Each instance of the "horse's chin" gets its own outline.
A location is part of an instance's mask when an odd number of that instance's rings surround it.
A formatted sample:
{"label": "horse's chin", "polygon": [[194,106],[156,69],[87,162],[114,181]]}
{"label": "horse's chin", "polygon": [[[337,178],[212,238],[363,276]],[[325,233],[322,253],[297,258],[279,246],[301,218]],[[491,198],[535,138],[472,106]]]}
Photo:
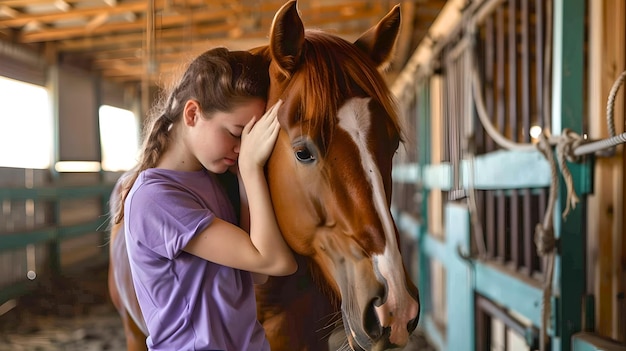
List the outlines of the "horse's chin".
{"label": "horse's chin", "polygon": [[349,344],[353,351],[380,351],[389,350],[389,349],[384,342],[379,342],[372,344],[370,344],[369,348],[364,348],[349,334],[347,334],[348,345]]}
{"label": "horse's chin", "polygon": [[354,332],[348,321],[346,315],[342,312],[346,340],[352,351],[371,351],[400,350],[406,350],[403,346],[394,345],[389,342],[389,330],[385,331],[379,340],[373,340],[364,333],[362,332]]}
{"label": "horse's chin", "polygon": [[346,337],[347,341],[349,345],[353,351],[371,351],[386,350],[381,346],[376,346],[381,344],[377,343],[368,336],[362,331],[355,331],[350,324],[349,319],[347,319],[347,315],[342,311],[343,318]]}
{"label": "horse's chin", "polygon": [[346,323],[346,336],[348,343],[350,347],[353,351],[369,351],[366,349],[362,348],[358,342],[355,339],[352,332]]}

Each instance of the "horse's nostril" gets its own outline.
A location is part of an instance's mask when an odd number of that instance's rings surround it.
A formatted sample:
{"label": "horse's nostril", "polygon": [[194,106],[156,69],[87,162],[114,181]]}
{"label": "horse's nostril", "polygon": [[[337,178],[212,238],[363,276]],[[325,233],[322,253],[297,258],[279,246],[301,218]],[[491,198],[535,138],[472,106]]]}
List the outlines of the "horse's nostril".
{"label": "horse's nostril", "polygon": [[382,335],[383,331],[375,309],[376,303],[377,305],[378,298],[374,298],[370,303],[368,307],[365,312],[364,319],[364,328],[368,336],[373,340],[378,340]]}
{"label": "horse's nostril", "polygon": [[410,335],[415,329],[416,329],[418,324],[419,318],[419,313],[418,316],[407,323],[407,329]]}

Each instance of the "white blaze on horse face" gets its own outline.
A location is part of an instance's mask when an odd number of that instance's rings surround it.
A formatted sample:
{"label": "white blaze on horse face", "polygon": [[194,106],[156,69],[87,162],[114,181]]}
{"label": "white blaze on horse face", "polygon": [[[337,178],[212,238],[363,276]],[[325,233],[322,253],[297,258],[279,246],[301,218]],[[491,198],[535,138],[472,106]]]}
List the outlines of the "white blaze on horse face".
{"label": "white blaze on horse face", "polygon": [[407,323],[417,317],[419,307],[417,301],[409,294],[405,280],[404,270],[400,269],[403,263],[396,239],[395,228],[387,203],[382,177],[373,156],[368,149],[367,139],[371,125],[372,116],[368,106],[370,98],[351,98],[338,110],[339,127],[345,130],[351,137],[358,148],[363,168],[363,174],[367,176],[372,187],[373,196],[372,200],[377,211],[384,230],[386,244],[382,255],[373,255],[372,260],[374,264],[374,268],[385,282],[388,290],[385,302],[379,306],[375,307],[378,318],[383,327],[391,327],[390,341],[397,344],[404,344],[408,338]]}

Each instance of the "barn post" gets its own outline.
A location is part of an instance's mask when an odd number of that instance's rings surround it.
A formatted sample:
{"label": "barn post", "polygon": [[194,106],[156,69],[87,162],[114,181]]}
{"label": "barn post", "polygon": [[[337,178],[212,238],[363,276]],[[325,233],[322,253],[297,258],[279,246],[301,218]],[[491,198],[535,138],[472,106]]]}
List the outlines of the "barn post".
{"label": "barn post", "polygon": [[[421,207],[417,211],[422,214],[419,222],[418,237],[418,285],[420,296],[421,309],[420,322],[423,327],[425,323],[427,316],[432,316],[432,304],[431,297],[432,293],[431,284],[430,259],[424,247],[425,242],[429,234],[428,230],[429,226],[428,217],[428,202],[424,199],[428,199],[429,189],[425,187],[421,187],[417,190],[422,201],[418,202]],[[417,119],[415,135],[418,136],[417,146],[418,150],[418,164],[422,166],[430,163],[430,146],[431,138],[429,137],[430,123],[430,117],[428,101],[428,89],[427,78],[422,78],[416,83],[415,92],[415,109],[413,117]]]}
{"label": "barn post", "polygon": [[[584,163],[567,163],[574,182],[574,187],[581,201],[563,220],[561,215],[567,206],[567,189],[562,177],[559,177],[559,194],[554,215],[555,234],[559,239],[558,254],[555,264],[555,272],[551,327],[552,341],[552,350],[572,351],[572,335],[582,329],[582,307],[586,283],[585,269],[586,215],[586,194],[590,192],[592,169],[588,161]],[[585,0],[554,0],[553,17],[553,40],[552,101],[552,133],[559,136],[566,127],[581,135],[585,132],[583,119],[584,103],[584,74]]]}
{"label": "barn post", "polygon": [[[61,159],[60,154],[60,119],[59,102],[60,86],[59,81],[60,69],[56,59],[48,68],[47,90],[49,90],[51,98],[51,105],[53,117],[53,151],[50,172],[53,183],[59,182],[60,175],[55,168],[55,164]],[[48,253],[49,267],[51,274],[55,275],[59,274],[61,267],[61,247],[58,230],[56,230],[53,239],[48,246]],[[59,226],[61,222],[61,205],[59,200],[55,199],[53,203],[53,219],[55,227]]]}

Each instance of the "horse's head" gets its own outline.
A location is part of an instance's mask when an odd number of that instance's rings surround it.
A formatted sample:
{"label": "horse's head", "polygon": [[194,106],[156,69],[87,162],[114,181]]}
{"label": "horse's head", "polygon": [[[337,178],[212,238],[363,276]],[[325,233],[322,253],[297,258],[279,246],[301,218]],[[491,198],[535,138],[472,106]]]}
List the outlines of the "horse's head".
{"label": "horse's head", "polygon": [[419,311],[418,290],[407,276],[399,250],[398,233],[389,209],[392,190],[391,170],[393,157],[401,139],[400,127],[389,90],[377,68],[389,60],[399,30],[400,10],[398,5],[382,20],[353,43],[329,34],[305,29],[296,9],[295,0],[287,3],[277,12],[271,29],[269,47],[262,48],[271,60],[270,71],[271,82],[269,105],[281,98],[284,102],[278,114],[282,129],[267,166],[268,180],[279,225],[289,245],[299,254],[312,258],[342,303],[341,308],[348,341],[354,349],[376,350],[405,344],[417,324]]}

